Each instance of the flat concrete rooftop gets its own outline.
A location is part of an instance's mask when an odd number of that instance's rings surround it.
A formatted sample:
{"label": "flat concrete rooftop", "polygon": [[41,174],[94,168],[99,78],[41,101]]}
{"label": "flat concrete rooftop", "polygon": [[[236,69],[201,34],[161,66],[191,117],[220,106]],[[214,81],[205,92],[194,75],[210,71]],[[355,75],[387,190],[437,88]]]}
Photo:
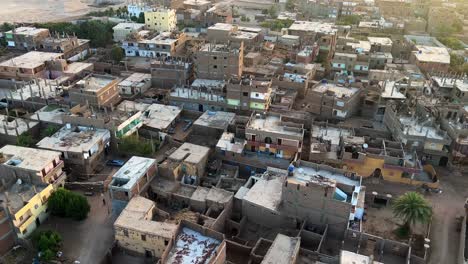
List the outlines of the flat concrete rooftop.
{"label": "flat concrete rooftop", "polygon": [[243,200],[250,203],[267,209],[271,211],[277,212],[281,201],[282,186],[283,184],[284,178],[280,177],[272,177],[271,179],[267,179],[261,178],[251,187],[243,197]]}
{"label": "flat concrete rooftop", "polygon": [[194,164],[198,164],[200,162],[206,157],[208,156],[210,149],[206,147],[189,143],[185,143],[181,146],[174,152],[169,156],[169,159],[177,161],[182,161]]}
{"label": "flat concrete rooftop", "polygon": [[156,165],[156,160],[154,159],[134,156],[128,160],[112,177],[113,181],[111,183],[111,188],[117,187],[118,188],[130,190],[136,183],[139,179],[145,176],[148,171],[151,167]]}
{"label": "flat concrete rooftop", "polygon": [[272,246],[268,250],[261,263],[262,264],[285,264],[294,263],[293,261],[296,257],[299,251],[301,237],[290,237],[282,234],[278,234],[273,242]]}
{"label": "flat concrete rooftop", "polygon": [[13,167],[29,170],[36,171],[40,171],[50,164],[54,160],[58,161],[60,157],[61,153],[57,151],[38,149],[33,148],[23,147],[12,145],[7,145],[0,149],[0,153],[2,153],[6,161],[2,165]]}
{"label": "flat concrete rooftop", "polygon": [[281,134],[298,137],[298,138],[302,139],[304,134],[304,129],[301,127],[293,127],[287,126],[283,124],[279,115],[268,114],[265,116],[257,114],[258,115],[253,115],[248,124],[246,128],[249,129],[268,132]]}
{"label": "flat concrete rooftop", "polygon": [[2,62],[0,62],[0,67],[11,67],[29,69],[33,69],[43,65],[46,61],[58,59],[63,57],[62,53],[43,52],[35,51],[30,51],[30,52]]}
{"label": "flat concrete rooftop", "polygon": [[205,111],[194,123],[194,125],[202,126],[204,127],[208,127],[220,130],[226,130],[229,125],[233,122],[235,117],[235,113],[219,111]]}
{"label": "flat concrete rooftop", "polygon": [[67,124],[52,136],[43,138],[43,139],[35,145],[40,148],[56,150],[64,152],[72,152],[87,153],[95,148],[98,143],[106,144],[110,139],[110,131],[105,129],[99,129],[87,127],[79,126],[71,126]]}
{"label": "flat concrete rooftop", "polygon": [[177,231],[177,225],[170,223],[153,221],[148,217],[153,217],[149,213],[155,206],[154,202],[150,200],[140,196],[136,196],[131,199],[125,208],[117,219],[114,224],[115,227],[119,227],[125,229],[136,230],[136,231],[169,239],[173,238]]}

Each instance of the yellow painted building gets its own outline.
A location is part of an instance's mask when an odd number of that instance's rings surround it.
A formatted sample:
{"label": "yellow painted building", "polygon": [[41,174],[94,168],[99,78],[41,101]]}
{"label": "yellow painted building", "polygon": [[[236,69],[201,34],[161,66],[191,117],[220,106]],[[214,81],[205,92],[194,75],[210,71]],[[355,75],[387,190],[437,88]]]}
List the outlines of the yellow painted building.
{"label": "yellow painted building", "polygon": [[32,233],[36,228],[39,225],[48,217],[47,202],[54,189],[52,184],[45,186],[33,186],[25,184],[16,184],[8,191],[8,202],[13,224],[15,227],[18,237],[21,238],[26,237]]}
{"label": "yellow painted building", "polygon": [[176,13],[174,9],[156,9],[152,11],[148,11],[144,13],[145,20],[145,24],[149,29],[154,30],[158,32],[170,32],[176,29],[177,25],[177,20]]}
{"label": "yellow painted building", "polygon": [[384,156],[370,155],[359,155],[358,159],[351,159],[351,153],[345,153],[343,160],[344,165],[343,168],[348,171],[356,173],[364,178],[375,177],[381,178],[388,181],[413,185],[422,185],[424,184],[432,188],[438,188],[439,184],[435,170],[431,165],[425,165],[421,168],[410,167],[398,165],[388,161],[386,161]]}

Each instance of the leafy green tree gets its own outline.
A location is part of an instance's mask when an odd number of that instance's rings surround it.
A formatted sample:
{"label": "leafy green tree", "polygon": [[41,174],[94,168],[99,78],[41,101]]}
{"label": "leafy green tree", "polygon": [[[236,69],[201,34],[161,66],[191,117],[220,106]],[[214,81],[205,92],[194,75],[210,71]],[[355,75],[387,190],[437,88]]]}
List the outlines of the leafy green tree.
{"label": "leafy green tree", "polygon": [[125,56],[124,52],[122,48],[116,45],[114,45],[111,50],[110,57],[111,55],[111,59],[115,62],[119,62],[122,61]]}
{"label": "leafy green tree", "polygon": [[453,37],[445,37],[439,39],[441,43],[442,43],[446,46],[454,50],[460,50],[464,49],[464,46],[457,38]]}
{"label": "leafy green tree", "polygon": [[295,4],[294,0],[287,0],[286,4],[285,5],[286,10],[290,11],[294,11],[295,5]]}
{"label": "leafy green tree", "polygon": [[342,16],[338,19],[337,24],[342,25],[357,25],[361,21],[361,17],[358,15],[345,15],[343,16]]}
{"label": "leafy green tree", "polygon": [[49,137],[56,133],[60,128],[59,126],[53,125],[48,125],[46,128],[41,131],[41,137]]}
{"label": "leafy green tree", "polygon": [[33,147],[35,144],[36,143],[32,136],[29,132],[25,132],[23,133],[17,137],[17,144],[18,146],[29,147]]}
{"label": "leafy green tree", "polygon": [[44,231],[38,231],[34,233],[31,237],[33,243],[37,249],[37,250],[41,252],[41,260],[47,262],[55,258],[57,252],[60,248],[60,246],[62,239],[59,233],[55,231],[49,230]]}
{"label": "leafy green tree", "polygon": [[128,154],[135,154],[141,156],[148,156],[152,154],[153,150],[151,144],[142,140],[136,135],[129,135],[131,136],[124,137],[119,143],[119,144],[118,148],[120,152]]}
{"label": "leafy green tree", "polygon": [[417,223],[425,223],[429,222],[432,216],[432,209],[428,202],[424,198],[421,194],[414,192],[408,192],[398,198],[392,206],[395,217],[402,219],[404,222],[404,226],[407,230],[411,230],[412,226]]}
{"label": "leafy green tree", "polygon": [[78,38],[89,39],[90,41],[90,45],[93,47],[105,47],[113,43],[113,29],[112,29],[115,25],[114,23],[98,21],[99,20],[92,20],[81,23],[74,24],[67,22],[61,22],[39,23],[34,25],[37,27],[44,28],[48,28],[52,32],[56,32],[63,33],[71,35],[76,34]]}
{"label": "leafy green tree", "polygon": [[90,210],[90,206],[87,200],[83,195],[76,193],[70,191],[62,188],[61,187],[50,196],[48,203],[48,206],[52,214],[61,217],[71,218],[75,220],[85,220]]}
{"label": "leafy green tree", "polygon": [[276,5],[272,5],[268,10],[268,15],[272,18],[277,18],[278,14],[278,9]]}
{"label": "leafy green tree", "polygon": [[1,25],[0,26],[0,31],[3,32],[9,31],[13,29],[14,27],[14,25],[6,22]]}
{"label": "leafy green tree", "polygon": [[145,23],[145,17],[143,12],[142,11],[139,15],[139,17],[137,19],[137,23]]}

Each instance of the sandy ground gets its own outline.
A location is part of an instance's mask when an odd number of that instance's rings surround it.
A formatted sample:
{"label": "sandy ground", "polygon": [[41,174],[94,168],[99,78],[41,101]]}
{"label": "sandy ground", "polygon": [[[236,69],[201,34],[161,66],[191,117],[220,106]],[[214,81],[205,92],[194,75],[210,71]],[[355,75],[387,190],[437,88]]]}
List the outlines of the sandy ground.
{"label": "sandy ground", "polygon": [[72,261],[78,260],[82,263],[97,263],[104,258],[107,251],[111,246],[114,240],[113,233],[113,224],[115,217],[109,216],[108,210],[110,210],[110,200],[108,196],[106,206],[104,206],[100,195],[95,195],[88,198],[91,206],[91,210],[86,220],[80,222],[56,217],[51,217],[39,228],[44,229],[53,229],[57,231],[62,235],[63,243],[63,253],[65,258]]}
{"label": "sandy ground", "polygon": [[30,23],[37,22],[58,21],[81,16],[89,12],[98,9],[88,5],[94,2],[93,0],[21,0],[23,1],[15,0],[1,0],[0,2],[2,6],[0,9],[0,22],[26,22]]}
{"label": "sandy ground", "polygon": [[438,170],[439,177],[441,182],[441,187],[444,192],[440,195],[431,195],[428,199],[432,201],[434,214],[431,231],[431,238],[432,248],[428,264],[451,263],[457,263],[460,234],[457,230],[457,222],[456,218],[464,213],[464,201],[468,194],[468,177],[457,172],[451,172],[447,170]]}
{"label": "sandy ground", "polygon": [[[464,202],[468,194],[468,175],[463,175],[456,171],[451,171],[446,168],[437,168],[441,188],[443,192],[440,194],[428,194],[425,196],[431,203],[433,207],[433,216],[430,233],[431,247],[428,264],[457,263],[458,259],[458,255],[460,234],[457,230],[457,217],[464,213]],[[392,194],[395,198],[407,191],[417,191],[417,188],[410,187],[406,185],[395,184],[393,183],[377,184],[363,183],[367,186],[366,193],[369,194],[373,191],[383,194]],[[375,216],[378,222],[379,217],[383,217],[383,222],[386,223],[386,212],[377,212]],[[383,232],[389,231],[384,227]],[[372,218],[371,213],[367,213]]]}

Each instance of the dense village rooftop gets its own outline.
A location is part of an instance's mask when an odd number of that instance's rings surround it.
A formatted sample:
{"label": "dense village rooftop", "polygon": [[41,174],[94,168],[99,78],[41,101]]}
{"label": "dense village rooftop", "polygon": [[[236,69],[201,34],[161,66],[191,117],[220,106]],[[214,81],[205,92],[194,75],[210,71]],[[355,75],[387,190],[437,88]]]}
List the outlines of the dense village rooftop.
{"label": "dense village rooftop", "polygon": [[34,185],[27,183],[22,182],[19,180],[14,184],[5,192],[0,194],[0,198],[5,201],[8,197],[9,206],[13,214],[17,213],[21,209],[38,193],[42,192],[48,185]]}
{"label": "dense village rooftop", "polygon": [[284,123],[281,119],[281,115],[272,114],[268,114],[264,115],[260,114],[256,114],[254,113],[251,117],[246,128],[247,129],[270,132],[271,133],[277,133],[285,135],[293,136],[302,138],[304,134],[304,130],[302,125],[295,124],[291,123]]}
{"label": "dense village rooftop", "polygon": [[62,151],[78,152],[87,153],[95,147],[98,143],[106,144],[110,139],[110,134],[109,130],[103,129],[98,129],[89,127],[77,126],[72,126],[67,124],[52,136],[43,138],[36,146],[40,148],[57,150]]}
{"label": "dense village rooftop", "polygon": [[414,118],[407,116],[400,116],[399,119],[400,123],[404,126],[404,133],[411,136],[417,136],[430,138],[434,139],[443,140],[447,138],[445,134],[444,134],[429,122],[430,120],[420,121]]}
{"label": "dense village rooftop", "polygon": [[279,263],[291,263],[291,260],[295,259],[295,258],[299,251],[301,237],[290,237],[282,234],[278,234],[263,259],[262,264]]}
{"label": "dense village rooftop", "polygon": [[427,46],[417,45],[416,47],[417,51],[413,51],[414,56],[420,61],[423,62],[434,62],[439,63],[450,64],[450,55],[446,47],[437,47]]}
{"label": "dense village rooftop", "polygon": [[145,83],[151,81],[151,74],[139,73],[134,73],[119,83],[119,86],[130,87],[141,87],[145,85]]}
{"label": "dense village rooftop", "polygon": [[289,28],[289,30],[306,31],[315,32],[325,34],[336,34],[338,30],[336,29],[335,24],[331,23],[312,21],[295,21]]}
{"label": "dense village rooftop", "polygon": [[134,230],[145,233],[165,238],[169,240],[174,236],[177,230],[177,225],[175,224],[163,222],[152,221],[152,211],[155,206],[154,202],[150,200],[140,196],[136,196],[131,199],[125,208],[115,222],[113,226],[127,229]]}
{"label": "dense village rooftop", "polygon": [[62,117],[63,114],[68,114],[69,112],[69,108],[55,107],[51,105],[48,105],[38,110],[31,115],[30,118],[31,119],[39,121],[39,120],[44,122],[51,123],[59,124],[59,125],[63,124]]}
{"label": "dense village rooftop", "polygon": [[[274,176],[270,178],[264,177],[260,178],[245,194],[243,197],[243,200],[252,204],[254,204],[272,211],[277,213],[281,200],[282,186],[284,182],[284,176]],[[245,192],[244,190],[240,192]]]}
{"label": "dense village rooftop", "polygon": [[220,44],[214,44],[206,43],[200,50],[200,51],[205,52],[210,52],[229,53],[238,53],[239,51],[239,50],[234,48],[230,48],[228,45]]}
{"label": "dense village rooftop", "polygon": [[172,106],[159,104],[150,104],[146,109],[141,112],[143,112],[142,119],[144,124],[149,127],[154,129],[163,130],[168,129],[175,120],[181,115],[182,109],[176,106]]}
{"label": "dense village rooftop", "polygon": [[352,135],[353,133],[352,129],[347,128],[335,127],[336,126],[313,125],[311,131],[311,135],[313,138],[322,139],[326,141],[330,141],[332,145],[339,145],[340,141],[340,138],[345,136]]}
{"label": "dense village rooftop", "polygon": [[39,124],[38,122],[34,121],[29,121],[29,120],[17,117],[12,117],[0,114],[0,134],[14,136],[20,135],[26,132],[31,128]]}
{"label": "dense village rooftop", "polygon": [[179,147],[176,151],[172,153],[169,157],[172,160],[179,161],[183,161],[194,164],[197,164],[203,160],[208,154],[210,150],[209,148],[202,146],[189,143],[185,143]]}
{"label": "dense village rooftop", "polygon": [[234,133],[224,132],[218,142],[216,147],[221,150],[241,154],[246,144],[246,141],[242,139],[235,138],[235,134]]}
{"label": "dense village rooftop", "polygon": [[134,156],[123,165],[112,177],[111,186],[129,190],[137,183],[142,176],[143,178],[150,168],[156,164],[156,160],[148,158]]}
{"label": "dense village rooftop", "polygon": [[390,38],[380,37],[368,37],[368,39],[371,45],[375,45],[390,46],[393,44],[392,40]]}
{"label": "dense village rooftop", "polygon": [[88,75],[88,76],[77,82],[77,86],[82,89],[86,91],[97,92],[102,89],[106,87],[118,79],[116,77],[101,75]]}
{"label": "dense village rooftop", "polygon": [[136,23],[120,23],[113,27],[113,30],[124,30],[122,29],[131,30],[137,30],[142,29],[145,25],[146,24]]}
{"label": "dense village rooftop", "polygon": [[59,53],[45,52],[34,51],[30,51],[30,52],[2,62],[0,62],[0,67],[12,67],[29,69],[33,69],[38,67],[42,65],[47,61],[52,60],[63,58],[63,54]]}
{"label": "dense village rooftop", "polygon": [[358,93],[359,89],[357,88],[340,86],[330,83],[322,83],[313,88],[314,93],[315,92],[322,93],[331,93],[337,98],[349,98],[353,96],[354,94]]}
{"label": "dense village rooftop", "polygon": [[348,185],[353,186],[358,186],[360,181],[351,179],[347,177],[341,172],[333,169],[318,165],[319,164],[301,162],[298,166],[294,168],[293,175],[292,177],[288,177],[288,181],[303,185],[310,183],[315,183],[320,185],[324,185],[335,186],[337,182]]}
{"label": "dense village rooftop", "polygon": [[47,150],[31,148],[12,145],[7,145],[0,149],[0,153],[3,154],[5,161],[3,164],[9,166],[35,171],[40,171],[48,165],[54,160],[58,161],[61,154],[60,152],[56,151]]}
{"label": "dense village rooftop", "polygon": [[233,122],[235,117],[235,113],[220,111],[206,111],[194,122],[194,126],[195,125],[212,128],[222,130],[226,130],[229,125]]}
{"label": "dense village rooftop", "polygon": [[400,92],[398,87],[397,82],[393,81],[386,81],[380,83],[382,87],[383,90],[381,94],[381,97],[387,99],[406,99],[406,96],[402,93]]}

